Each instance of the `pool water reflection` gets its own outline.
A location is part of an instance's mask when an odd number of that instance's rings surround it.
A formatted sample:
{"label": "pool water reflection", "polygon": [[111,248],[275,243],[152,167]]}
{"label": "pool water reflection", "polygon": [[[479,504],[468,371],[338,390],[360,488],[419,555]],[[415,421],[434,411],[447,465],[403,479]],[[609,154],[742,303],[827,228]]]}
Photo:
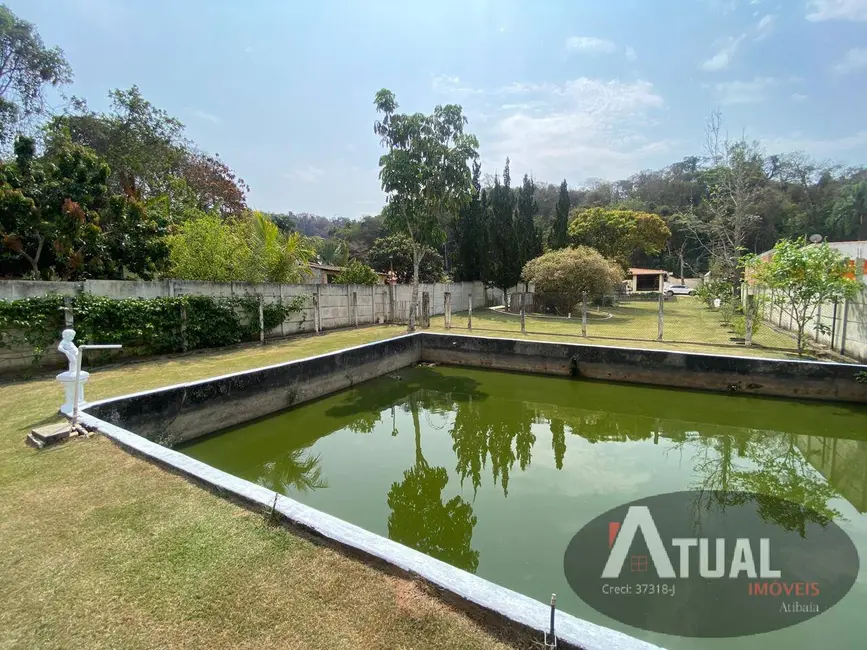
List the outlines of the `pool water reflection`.
{"label": "pool water reflection", "polygon": [[[570,589],[563,574],[563,553],[572,536],[586,523],[612,507],[646,496],[688,489],[750,491],[789,499],[835,521],[852,537],[863,559],[867,554],[867,408],[845,404],[822,404],[443,367],[413,367],[323,399],[195,441],[181,449],[186,454],[537,599],[546,600],[554,591],[563,610],[670,648],[753,648],[760,641],[762,648],[862,647],[867,605],[867,576],[863,570],[850,594],[827,613],[794,627],[751,638],[689,639],[646,632],[620,624],[588,607]],[[796,518],[776,522],[784,526],[798,526]]]}

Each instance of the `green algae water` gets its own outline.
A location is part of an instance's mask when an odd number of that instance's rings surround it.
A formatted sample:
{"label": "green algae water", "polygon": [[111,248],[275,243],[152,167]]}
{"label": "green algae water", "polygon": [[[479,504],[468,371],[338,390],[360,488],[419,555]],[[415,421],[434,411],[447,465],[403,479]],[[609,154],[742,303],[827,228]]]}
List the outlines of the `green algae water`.
{"label": "green algae water", "polygon": [[[555,592],[561,610],[672,649],[867,648],[867,407],[802,402],[445,367],[412,367],[282,413],[200,439],[180,449],[188,455],[544,602]],[[804,505],[836,522],[853,539],[863,564],[854,588],[830,611],[793,627],[760,635],[729,639],[693,639],[648,632],[621,624],[584,604],[570,588],[563,571],[563,554],[570,540],[585,524],[613,507],[647,496],[691,489],[746,491],[768,494]]]}

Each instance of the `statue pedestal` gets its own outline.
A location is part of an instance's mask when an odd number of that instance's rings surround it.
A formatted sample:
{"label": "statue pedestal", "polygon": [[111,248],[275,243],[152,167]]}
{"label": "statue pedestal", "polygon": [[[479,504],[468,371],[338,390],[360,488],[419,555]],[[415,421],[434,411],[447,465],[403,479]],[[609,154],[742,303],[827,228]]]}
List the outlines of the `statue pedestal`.
{"label": "statue pedestal", "polygon": [[[63,384],[65,400],[63,404],[60,408],[60,412],[66,415],[71,415],[73,411],[73,405],[75,397],[75,386],[76,382],[74,373],[67,371],[56,375],[57,381]],[[79,409],[83,408],[86,404],[84,393],[84,384],[89,380],[89,372],[81,371],[79,376],[78,405]]]}

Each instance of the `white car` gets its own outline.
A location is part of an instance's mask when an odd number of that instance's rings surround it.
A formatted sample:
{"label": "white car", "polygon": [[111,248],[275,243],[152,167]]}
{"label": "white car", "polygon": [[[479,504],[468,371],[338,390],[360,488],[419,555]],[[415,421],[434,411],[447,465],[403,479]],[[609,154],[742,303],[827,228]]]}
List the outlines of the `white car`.
{"label": "white car", "polygon": [[665,290],[665,294],[669,296],[680,295],[687,295],[691,296],[695,295],[695,290],[688,287],[685,285],[680,284],[676,285],[669,285]]}

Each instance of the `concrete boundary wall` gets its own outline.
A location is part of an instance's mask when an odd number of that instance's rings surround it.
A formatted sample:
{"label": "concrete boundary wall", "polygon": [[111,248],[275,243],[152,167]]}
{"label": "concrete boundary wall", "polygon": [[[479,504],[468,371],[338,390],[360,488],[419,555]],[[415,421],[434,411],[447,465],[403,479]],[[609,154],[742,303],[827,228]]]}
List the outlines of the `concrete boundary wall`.
{"label": "concrete boundary wall", "polygon": [[[127,450],[189,478],[244,505],[257,510],[272,509],[287,522],[326,539],[330,543],[388,564],[435,586],[468,609],[481,610],[539,635],[549,627],[549,606],[341,520],[177,452],[168,446],[289,407],[424,360],[478,367],[725,391],[787,396],[812,399],[867,402],[867,384],[855,382],[855,373],[867,369],[862,366],[617,348],[443,334],[416,333],[314,357],[88,404],[81,416],[83,424],[102,433]],[[561,646],[598,650],[652,650],[656,646],[558,611],[555,624]]]}
{"label": "concrete boundary wall", "polygon": [[[357,285],[250,283],[235,282],[223,283],[172,280],[152,281],[89,280],[81,282],[66,282],[6,280],[0,282],[0,300],[15,300],[52,294],[74,296],[81,293],[116,299],[170,297],[188,295],[219,297],[262,296],[266,305],[280,300],[288,301],[300,296],[305,298],[301,309],[289,315],[282,323],[265,333],[265,339],[275,339],[298,333],[312,333],[318,328],[323,330],[382,323],[407,321],[412,290],[411,285]],[[424,292],[429,294],[431,316],[444,314],[444,294],[451,291],[453,312],[466,311],[471,295],[475,308],[489,303],[498,304],[502,299],[502,290],[486,289],[481,282],[452,283],[421,284],[419,288],[419,306]],[[0,372],[11,374],[32,368],[34,357],[31,347],[0,348]],[[39,364],[45,368],[59,368],[65,365],[65,359],[49,350]],[[319,311],[317,320],[316,303]]]}

